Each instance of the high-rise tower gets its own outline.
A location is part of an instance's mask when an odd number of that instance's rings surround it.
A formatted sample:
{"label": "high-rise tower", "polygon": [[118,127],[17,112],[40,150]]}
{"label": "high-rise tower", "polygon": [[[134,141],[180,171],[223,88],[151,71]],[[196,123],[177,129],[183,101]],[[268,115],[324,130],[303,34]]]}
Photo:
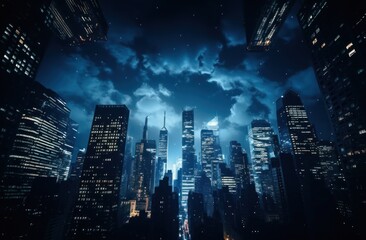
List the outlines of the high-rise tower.
{"label": "high-rise tower", "polygon": [[135,151],[134,174],[134,193],[136,201],[136,208],[137,212],[143,210],[147,211],[150,207],[151,195],[153,191],[154,185],[154,172],[156,153],[156,144],[155,140],[148,140],[148,115],[145,119],[145,124],[143,130],[143,138],[140,142],[136,143]]}
{"label": "high-rise tower", "polygon": [[124,105],[97,105],[95,111],[86,154],[83,166],[79,191],[77,200],[74,211],[73,222],[71,232],[71,239],[101,239],[106,238],[117,222],[117,213],[119,202],[119,195],[123,162],[127,133],[129,114],[128,108]]}
{"label": "high-rise tower", "polygon": [[99,4],[98,0],[53,0],[46,12],[46,18],[45,22],[47,25],[58,38],[72,45],[78,45],[87,42],[94,42],[100,40],[106,40],[107,38],[108,25],[104,17]]}
{"label": "high-rise tower", "polygon": [[50,34],[44,23],[44,10],[48,8],[51,0],[6,0],[1,2],[0,11],[0,74],[1,78],[7,78],[2,74],[5,73],[12,74],[30,79],[34,79],[49,40]]}
{"label": "high-rise tower", "polygon": [[291,0],[258,0],[254,1],[245,1],[244,10],[245,24],[247,40],[247,50],[255,50],[259,51],[268,50],[273,38],[285,20],[289,11],[290,11],[291,7],[295,1]]}
{"label": "high-rise tower", "polygon": [[303,30],[306,42],[310,48],[315,71],[320,89],[323,95],[335,133],[336,143],[346,175],[353,204],[353,213],[361,225],[359,229],[363,229],[363,235],[366,236],[366,223],[364,219],[366,212],[366,160],[366,99],[365,95],[366,89],[366,64],[365,60],[366,50],[366,5],[362,2],[355,0],[348,1],[347,4],[339,1],[319,0],[305,0],[298,16],[300,25]]}
{"label": "high-rise tower", "polygon": [[187,109],[182,112],[182,188],[181,193],[182,201],[181,205],[186,212],[187,207],[187,203],[188,195],[189,191],[194,191],[194,186],[195,182],[194,175],[194,168],[196,160],[194,145],[194,113],[193,109]]}
{"label": "high-rise tower", "polygon": [[215,140],[213,132],[213,130],[202,129],[201,132],[201,157],[202,169],[211,182],[212,184],[212,165],[215,159]]}
{"label": "high-rise tower", "polygon": [[[3,175],[3,180],[1,184],[1,199],[16,199],[21,200],[26,194],[30,192],[33,180],[37,177],[54,177],[62,180],[64,176],[60,176],[69,166],[62,165],[64,161],[64,153],[69,122],[69,116],[70,112],[64,100],[54,92],[44,87],[40,84],[34,81],[25,81],[21,82],[15,81],[8,84],[17,86],[16,89],[7,88],[5,96],[15,94],[18,98],[13,106],[21,105],[22,107],[18,110],[21,114],[20,118],[16,120],[14,138],[11,144],[10,151],[4,158],[6,162]],[[73,148],[72,143],[70,143],[69,148]],[[64,166],[65,170],[61,170]]]}
{"label": "high-rise tower", "polygon": [[319,171],[316,170],[315,165],[318,161],[318,155],[315,132],[313,127],[309,120],[304,106],[300,98],[297,93],[289,89],[282,97],[277,100],[277,117],[281,148],[282,152],[293,154],[295,159],[295,167],[300,178],[300,182],[302,185],[306,177],[313,175],[312,178],[319,178]]}
{"label": "high-rise tower", "polygon": [[159,182],[164,176],[167,170],[168,149],[168,131],[165,126],[166,124],[166,114],[164,111],[164,123],[159,133],[159,140],[158,147],[157,162],[155,178],[155,186],[157,186]]}

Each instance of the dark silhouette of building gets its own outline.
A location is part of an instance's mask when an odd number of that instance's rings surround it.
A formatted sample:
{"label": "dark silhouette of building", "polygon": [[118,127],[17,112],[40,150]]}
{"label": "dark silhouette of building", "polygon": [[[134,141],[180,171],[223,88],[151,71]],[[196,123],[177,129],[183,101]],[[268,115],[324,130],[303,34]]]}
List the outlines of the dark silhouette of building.
{"label": "dark silhouette of building", "polygon": [[77,154],[76,159],[72,166],[69,177],[69,179],[71,179],[75,180],[79,182],[80,180],[83,167],[83,165],[85,157],[86,150],[85,148],[83,149],[79,149],[78,153]]}
{"label": "dark silhouette of building", "polygon": [[172,170],[167,170],[165,174],[164,173],[164,177],[167,177],[169,181],[168,180],[169,186],[173,187],[174,190],[173,181],[173,174]]}
{"label": "dark silhouette of building", "polygon": [[244,11],[245,25],[247,41],[247,49],[250,50],[260,51],[267,50],[272,42],[274,37],[285,20],[292,6],[295,1],[291,0],[259,0],[255,1],[244,1]]}
{"label": "dark silhouette of building", "polygon": [[195,192],[198,193],[202,194],[204,202],[204,210],[206,215],[208,216],[212,216],[214,208],[212,187],[210,179],[207,177],[206,173],[202,171],[197,177],[196,175],[195,186]]}
{"label": "dark silhouette of building", "polygon": [[344,169],[350,192],[354,217],[363,236],[366,237],[366,223],[364,219],[366,212],[366,165],[365,159],[366,153],[366,100],[365,96],[366,88],[366,68],[365,57],[366,51],[365,38],[366,20],[365,22],[366,5],[355,0],[349,1],[345,5],[341,2],[323,0],[319,1],[305,0],[299,12],[298,17],[305,39],[309,46],[313,60],[314,68],[319,86],[324,98],[335,133],[337,148],[339,152]]}
{"label": "dark silhouette of building", "polygon": [[133,195],[133,190],[134,186],[133,185],[134,179],[133,172],[134,174],[133,166],[134,168],[133,141],[133,137],[129,136],[127,138],[125,154],[122,177],[121,190],[121,198],[124,199],[132,199],[134,194]]}
{"label": "dark silhouette of building", "polygon": [[178,194],[172,191],[172,187],[169,184],[169,179],[165,176],[160,182],[158,187],[155,188],[155,191],[152,197],[151,217],[152,227],[152,239],[156,239],[163,240],[163,239],[170,240],[178,239],[179,233],[179,221],[178,217],[179,211]]}
{"label": "dark silhouette of building", "polygon": [[46,10],[46,18],[45,23],[59,39],[68,43],[71,45],[79,45],[88,42],[94,42],[100,40],[107,40],[108,25],[104,17],[99,4],[98,0],[52,0],[51,4]]}
{"label": "dark silhouette of building", "polygon": [[189,235],[190,233],[192,239],[198,239],[197,236],[198,234],[201,230],[202,225],[204,221],[205,214],[204,205],[204,197],[201,193],[193,192],[189,192],[188,199],[188,217]]}
{"label": "dark silhouette of building", "polygon": [[119,202],[119,195],[123,162],[129,115],[129,109],[124,105],[97,105],[95,111],[87,149],[84,162],[78,196],[75,206],[74,211],[72,227],[70,235],[71,239],[99,239],[106,238],[114,228],[117,221],[117,213]]}
{"label": "dark silhouette of building", "polygon": [[154,173],[156,153],[156,144],[155,140],[148,140],[148,117],[146,117],[143,132],[143,137],[141,141],[136,144],[135,151],[134,174],[134,198],[136,201],[136,213],[142,210],[146,211],[150,210],[151,200],[151,196],[153,192],[154,182]]}
{"label": "dark silhouette of building", "polygon": [[308,178],[321,178],[319,171],[318,165],[319,159],[318,161],[317,141],[315,131],[308,118],[308,116],[304,106],[298,94],[292,90],[288,90],[282,97],[278,99],[276,103],[277,111],[277,118],[280,142],[282,152],[291,153],[294,155],[295,163],[295,167],[299,176],[301,185],[304,185]]}
{"label": "dark silhouette of building", "polygon": [[249,164],[247,155],[244,151],[241,145],[241,144],[236,141],[231,141],[230,144],[230,150],[229,148],[230,156],[230,161],[231,169],[234,173],[236,183],[237,187],[237,195],[239,196],[245,185],[249,184],[250,178]]}

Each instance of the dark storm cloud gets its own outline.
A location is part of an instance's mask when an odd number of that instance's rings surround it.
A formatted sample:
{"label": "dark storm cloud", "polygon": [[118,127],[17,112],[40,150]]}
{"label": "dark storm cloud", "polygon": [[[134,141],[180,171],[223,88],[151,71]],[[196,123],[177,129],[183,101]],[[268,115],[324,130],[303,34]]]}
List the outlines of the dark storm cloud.
{"label": "dark storm cloud", "polygon": [[224,46],[220,52],[219,55],[218,64],[217,62],[216,66],[227,68],[229,69],[238,68],[242,68],[243,66],[243,62],[246,56],[247,56],[246,52],[245,47],[244,45],[238,45],[234,46]]}
{"label": "dark storm cloud", "polygon": [[131,111],[129,127],[129,135],[139,136],[146,115],[152,114],[149,120],[153,136],[157,136],[157,131],[162,125],[162,112],[167,111],[169,132],[176,148],[170,152],[175,160],[179,155],[181,110],[185,106],[195,106],[195,117],[197,129],[201,127],[202,122],[207,122],[216,114],[220,117],[222,138],[223,142],[235,139],[241,141],[244,137],[246,125],[254,118],[267,118],[274,122],[275,116],[274,102],[289,87],[301,92],[307,104],[313,104],[319,92],[316,88],[314,74],[309,66],[310,62],[306,47],[303,43],[298,25],[294,19],[287,20],[268,52],[256,53],[246,51],[243,22],[242,1],[204,0],[149,1],[135,0],[129,1],[102,1],[102,8],[109,23],[108,41],[104,42],[88,44],[78,47],[63,47],[62,52],[57,44],[50,48],[45,58],[50,60],[42,65],[40,81],[58,92],[68,103],[74,119],[83,125],[81,132],[83,145],[86,141],[95,104],[127,104]]}

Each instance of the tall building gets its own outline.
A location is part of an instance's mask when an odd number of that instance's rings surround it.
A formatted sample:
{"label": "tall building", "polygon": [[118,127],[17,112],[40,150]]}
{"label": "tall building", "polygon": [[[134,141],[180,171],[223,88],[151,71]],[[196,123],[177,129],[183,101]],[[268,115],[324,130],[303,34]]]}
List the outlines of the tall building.
{"label": "tall building", "polygon": [[165,126],[166,120],[166,114],[164,111],[164,124],[162,128],[159,133],[159,137],[157,163],[155,174],[155,186],[157,186],[159,182],[164,176],[167,170],[168,149],[168,131]]}
{"label": "tall building", "polygon": [[206,125],[207,130],[212,130],[213,134],[214,142],[214,156],[212,160],[211,167],[211,176],[212,174],[211,181],[212,185],[214,189],[221,187],[221,184],[220,169],[219,165],[224,162],[224,157],[222,153],[221,144],[220,146],[219,127],[219,123],[218,116],[215,116],[214,118],[209,121]]}
{"label": "tall building", "polygon": [[69,178],[75,180],[79,181],[80,180],[83,167],[83,165],[85,157],[86,150],[85,148],[83,149],[79,149],[78,153],[77,154],[75,162],[72,166]]}
{"label": "tall building", "polygon": [[135,149],[134,178],[134,193],[136,201],[136,209],[138,212],[142,210],[146,211],[150,208],[151,194],[153,193],[154,181],[154,172],[156,153],[156,144],[155,140],[148,140],[148,117],[146,117],[143,132],[143,137],[141,141],[137,143]]}
{"label": "tall building", "polygon": [[268,50],[271,43],[274,37],[285,20],[295,0],[258,0],[256,1],[245,1],[244,9],[244,13],[247,42],[247,49],[252,50],[259,51]]}
{"label": "tall building", "polygon": [[121,198],[124,199],[132,199],[133,193],[133,178],[134,180],[133,171],[133,164],[134,160],[133,149],[133,137],[129,136],[128,135],[126,142],[125,157],[124,161],[122,177],[121,188]]}
{"label": "tall building", "polygon": [[194,191],[195,178],[194,177],[194,168],[196,160],[194,145],[194,113],[193,109],[187,109],[182,112],[182,183],[181,196],[182,200],[181,204],[186,213],[188,195],[189,191]]}
{"label": "tall building", "polygon": [[199,233],[202,227],[201,226],[204,221],[205,214],[204,205],[204,196],[200,193],[194,192],[190,192],[188,198],[188,217],[189,233],[192,239],[199,239],[197,236]]}
{"label": "tall building", "polygon": [[79,45],[85,42],[94,42],[100,40],[106,40],[107,38],[108,25],[104,17],[100,6],[98,0],[52,0],[51,4],[46,10],[46,18],[45,22],[46,24],[58,38],[72,45]]}
{"label": "tall building", "polygon": [[318,155],[315,131],[309,120],[304,106],[298,94],[292,90],[288,90],[282,97],[276,101],[278,127],[280,140],[281,150],[286,153],[293,153],[295,160],[295,167],[300,178],[301,184],[304,184],[305,179],[308,177],[319,178],[319,172],[315,167],[318,162]]}
{"label": "tall building", "polygon": [[49,39],[49,32],[44,23],[44,14],[41,12],[49,6],[51,0],[38,0],[34,1],[30,0],[6,0],[1,2],[0,11],[0,32],[1,36],[0,41],[0,53],[1,65],[0,73],[2,78],[7,78],[3,73],[13,74],[30,79],[34,79],[43,56]]}
{"label": "tall building", "polygon": [[256,190],[259,195],[272,192],[272,184],[270,176],[270,165],[271,141],[273,133],[272,128],[269,123],[265,120],[252,120],[249,131],[249,137],[252,168],[253,168],[253,176]]}
{"label": "tall building", "polygon": [[203,171],[210,180],[212,184],[212,168],[213,168],[212,164],[214,163],[215,159],[215,138],[213,132],[213,130],[202,129],[201,132],[201,157],[202,169]]}
{"label": "tall building", "polygon": [[123,162],[127,133],[129,114],[128,108],[124,105],[96,105],[95,112],[84,162],[78,196],[75,206],[72,227],[70,235],[71,239],[101,239],[106,238],[117,222],[117,213],[119,202],[119,195]]}
{"label": "tall building", "polygon": [[231,170],[234,172],[235,180],[237,187],[238,195],[244,188],[244,187],[250,184],[250,176],[248,159],[247,155],[242,148],[241,144],[236,141],[230,141],[230,150],[229,148],[230,156],[230,160]]}
{"label": "tall building", "polygon": [[159,186],[155,188],[155,191],[152,197],[151,217],[152,219],[152,239],[173,239],[178,239],[179,233],[179,222],[178,215],[179,211],[178,194],[172,191],[172,187],[169,185],[169,181],[168,177],[164,177],[163,179],[159,181]]}
{"label": "tall building", "polygon": [[365,61],[366,47],[365,41],[366,27],[366,5],[356,0],[347,1],[347,5],[338,1],[319,0],[321,1],[305,0],[298,16],[299,22],[304,34],[305,40],[309,45],[319,86],[324,98],[335,133],[337,147],[341,158],[352,199],[354,214],[360,224],[360,228],[366,237],[366,225],[364,219],[366,212],[366,177],[366,161],[366,101],[365,97],[366,87],[366,65]]}
{"label": "tall building", "polygon": [[67,131],[64,146],[62,152],[62,161],[59,167],[59,180],[67,180],[71,172],[71,163],[73,156],[74,149],[74,145],[75,145],[78,132],[78,123],[77,123],[71,119],[69,119],[67,127]]}
{"label": "tall building", "polygon": [[233,171],[229,168],[228,169],[225,163],[222,163],[219,165],[220,169],[220,173],[222,185],[222,188],[228,187],[228,192],[234,195],[237,193],[237,187],[235,175]]}
{"label": "tall building", "polygon": [[[30,192],[33,180],[37,177],[53,177],[59,179],[64,179],[59,173],[66,172],[61,170],[64,159],[65,144],[69,144],[66,139],[68,130],[69,116],[70,112],[64,100],[54,92],[44,87],[40,84],[34,81],[23,81],[15,81],[8,85],[17,85],[17,89],[5,88],[9,91],[6,95],[12,94],[16,95],[19,106],[22,105],[18,110],[20,114],[17,120],[16,129],[9,153],[5,158],[6,162],[3,177],[1,184],[1,199],[16,199],[21,200],[26,194]],[[13,104],[17,107],[17,102]],[[70,143],[69,148],[73,147]]]}
{"label": "tall building", "polygon": [[258,195],[260,201],[260,205],[264,213],[264,217],[265,221],[277,221],[279,218],[279,212],[277,211],[276,204],[277,200],[276,199],[274,183],[272,173],[270,158],[273,154],[272,142],[273,130],[269,122],[265,120],[252,120],[249,131],[249,137],[251,158],[252,172],[256,191]]}

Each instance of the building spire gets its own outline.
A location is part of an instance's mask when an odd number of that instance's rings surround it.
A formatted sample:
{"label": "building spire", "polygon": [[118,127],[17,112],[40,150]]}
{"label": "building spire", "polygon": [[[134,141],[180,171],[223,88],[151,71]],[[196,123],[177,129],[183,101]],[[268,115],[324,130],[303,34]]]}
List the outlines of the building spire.
{"label": "building spire", "polygon": [[143,140],[147,140],[148,134],[148,116],[146,116],[145,120],[145,124],[143,130]]}

